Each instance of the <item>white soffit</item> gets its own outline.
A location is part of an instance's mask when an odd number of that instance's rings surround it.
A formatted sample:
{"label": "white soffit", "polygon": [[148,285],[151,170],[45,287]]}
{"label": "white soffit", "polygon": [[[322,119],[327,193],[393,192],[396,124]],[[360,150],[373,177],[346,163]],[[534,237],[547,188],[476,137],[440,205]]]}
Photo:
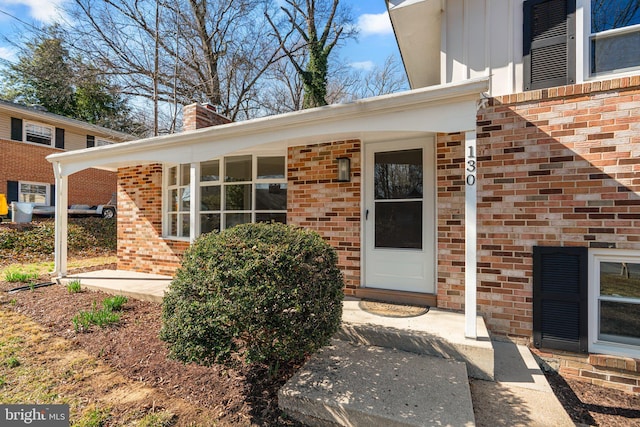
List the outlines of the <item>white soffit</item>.
{"label": "white soffit", "polygon": [[439,84],[441,80],[440,72],[441,34],[441,29],[443,12],[442,7],[442,0],[388,0],[389,15],[393,26],[396,38],[411,87],[416,88]]}
{"label": "white soffit", "polygon": [[283,147],[304,145],[346,139],[359,139],[366,140],[383,135],[393,138],[402,135],[441,132],[445,133],[465,131],[475,129],[476,123],[477,103],[482,93],[488,90],[488,77],[463,82],[436,86],[360,100],[349,104],[339,104],[201,129],[194,131],[167,135],[112,145],[49,155],[46,160],[58,165],[61,175],[69,175],[87,168],[99,168],[114,170],[120,167],[151,163],[186,163],[197,162],[252,148],[268,146],[278,143]]}

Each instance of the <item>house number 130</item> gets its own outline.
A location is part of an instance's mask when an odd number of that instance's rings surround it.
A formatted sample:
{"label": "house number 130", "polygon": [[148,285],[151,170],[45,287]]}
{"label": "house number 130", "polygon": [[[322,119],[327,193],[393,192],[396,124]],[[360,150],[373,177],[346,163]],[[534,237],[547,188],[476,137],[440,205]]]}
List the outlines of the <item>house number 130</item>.
{"label": "house number 130", "polygon": [[467,173],[466,180],[466,184],[469,186],[474,186],[476,183],[476,173],[477,169],[475,151],[474,146],[470,145],[472,146],[468,146],[468,152],[466,162],[467,166],[466,169]]}

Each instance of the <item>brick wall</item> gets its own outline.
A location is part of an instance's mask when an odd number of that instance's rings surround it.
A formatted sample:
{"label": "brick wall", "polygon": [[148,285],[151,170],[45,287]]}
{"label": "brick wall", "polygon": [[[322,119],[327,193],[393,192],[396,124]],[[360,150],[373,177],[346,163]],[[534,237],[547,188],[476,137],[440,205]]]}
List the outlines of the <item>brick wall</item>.
{"label": "brick wall", "polygon": [[640,360],[623,357],[597,354],[583,355],[558,351],[531,349],[536,357],[543,361],[543,366],[548,369],[552,369],[567,377],[597,385],[620,390],[630,393],[640,393]]}
{"label": "brick wall", "polygon": [[[359,140],[350,140],[305,146],[290,147],[288,151],[288,206],[287,223],[315,230],[320,234],[337,250],[339,262],[345,281],[347,296],[360,285],[360,204],[361,170],[360,160],[361,144]],[[337,182],[337,157],[349,157],[351,161],[351,182]]]}
{"label": "brick wall", "polygon": [[[495,98],[479,111],[477,132],[478,170],[478,254],[479,270],[478,305],[491,331],[500,334],[529,337],[532,333],[532,249],[534,245],[604,247],[640,250],[640,86],[640,77],[635,77],[563,87]],[[463,282],[464,274],[464,148],[459,134],[438,136],[438,217],[439,249],[438,305],[443,308],[462,309],[464,302]]]}
{"label": "brick wall", "polygon": [[[0,193],[7,194],[7,181],[26,181],[53,184],[55,183],[52,164],[45,159],[47,155],[61,152],[60,150],[14,141],[0,139]],[[107,203],[116,189],[116,173],[95,169],[88,169],[74,174],[69,177],[69,204],[85,204],[94,205]]]}
{"label": "brick wall", "polygon": [[162,166],[158,164],[123,168],[118,170],[118,183],[117,187],[118,197],[117,233],[118,245],[117,249],[118,261],[118,269],[148,273],[172,275],[181,262],[181,255],[188,246],[189,242],[172,240],[166,240],[162,238]]}

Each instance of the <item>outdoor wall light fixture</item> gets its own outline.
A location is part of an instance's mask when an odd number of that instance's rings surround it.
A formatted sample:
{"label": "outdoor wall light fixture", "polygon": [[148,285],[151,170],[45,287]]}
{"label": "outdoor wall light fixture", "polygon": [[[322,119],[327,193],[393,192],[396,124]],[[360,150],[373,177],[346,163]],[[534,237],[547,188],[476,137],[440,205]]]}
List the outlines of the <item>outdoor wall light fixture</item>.
{"label": "outdoor wall light fixture", "polygon": [[337,181],[342,182],[350,182],[350,158],[346,157],[337,158],[338,166],[338,177]]}

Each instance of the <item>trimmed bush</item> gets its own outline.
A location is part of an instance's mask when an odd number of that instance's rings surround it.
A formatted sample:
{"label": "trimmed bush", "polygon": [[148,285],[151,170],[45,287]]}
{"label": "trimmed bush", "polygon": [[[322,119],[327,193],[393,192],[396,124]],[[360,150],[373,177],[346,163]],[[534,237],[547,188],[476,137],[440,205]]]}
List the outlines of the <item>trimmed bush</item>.
{"label": "trimmed bush", "polygon": [[342,312],[343,286],[342,276],[337,266],[337,256],[334,250],[315,232],[275,223],[267,224],[243,224],[222,232],[203,235],[185,252],[182,264],[164,297],[160,337],[169,343],[171,357],[186,362],[194,362],[206,365],[217,363],[232,365],[239,363],[265,363],[275,368],[281,364],[300,360],[327,344],[340,325]]}

